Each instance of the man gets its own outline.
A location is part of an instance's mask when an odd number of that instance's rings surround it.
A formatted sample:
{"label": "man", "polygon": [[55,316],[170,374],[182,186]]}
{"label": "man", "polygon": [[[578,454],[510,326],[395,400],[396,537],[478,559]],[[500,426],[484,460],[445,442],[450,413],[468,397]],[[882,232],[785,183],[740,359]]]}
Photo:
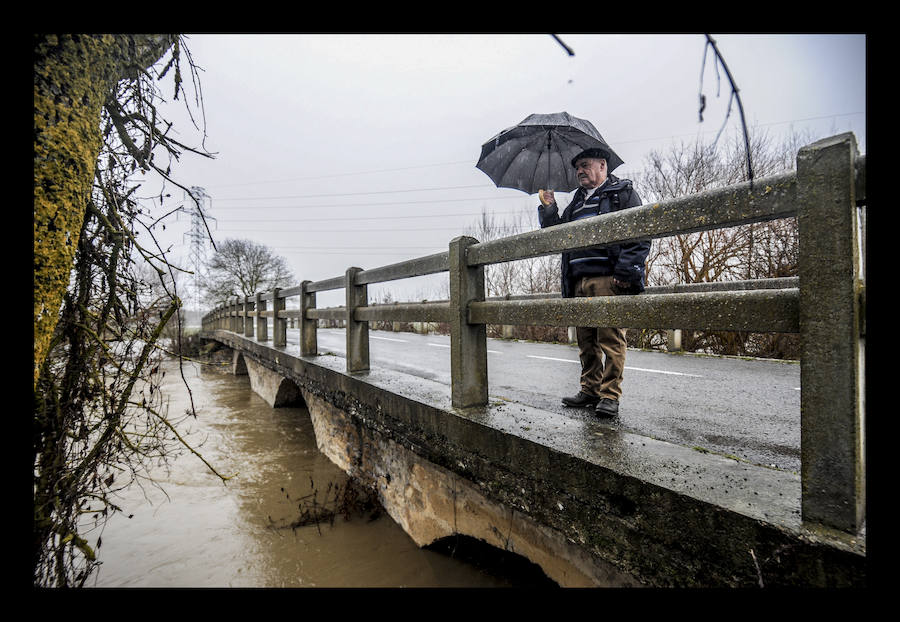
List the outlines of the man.
{"label": "man", "polygon": [[[645,286],[645,261],[650,249],[650,241],[612,245],[562,253],[562,297],[599,296],[642,293]],[[584,150],[571,161],[580,185],[571,202],[559,216],[553,191],[540,191],[539,221],[542,228],[570,222],[640,205],[641,201],[630,180],[618,178],[607,171],[609,152],[601,148]],[[582,369],[579,394],[562,400],[567,407],[593,407],[597,415],[607,417],[618,415],[626,351],[625,329],[608,327],[576,327],[576,333]]]}

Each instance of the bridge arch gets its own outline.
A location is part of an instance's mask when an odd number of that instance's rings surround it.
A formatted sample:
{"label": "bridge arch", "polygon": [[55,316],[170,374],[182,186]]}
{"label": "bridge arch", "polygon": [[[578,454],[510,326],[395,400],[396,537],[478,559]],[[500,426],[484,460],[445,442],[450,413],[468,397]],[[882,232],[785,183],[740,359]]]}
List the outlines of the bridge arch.
{"label": "bridge arch", "polygon": [[443,554],[475,566],[486,574],[507,577],[515,587],[530,587],[551,588],[560,587],[558,583],[549,577],[540,566],[525,557],[514,552],[497,547],[477,538],[463,534],[456,533],[436,540],[423,548]]}
{"label": "bridge arch", "polygon": [[289,378],[283,378],[278,386],[274,400],[273,406],[274,408],[291,406],[298,407],[306,407],[306,405],[299,387],[294,381]]}
{"label": "bridge arch", "polygon": [[266,401],[272,408],[287,407],[306,407],[305,401],[298,385],[293,380],[267,368],[238,350],[234,350],[232,365],[232,374],[237,375],[249,375],[251,389]]}

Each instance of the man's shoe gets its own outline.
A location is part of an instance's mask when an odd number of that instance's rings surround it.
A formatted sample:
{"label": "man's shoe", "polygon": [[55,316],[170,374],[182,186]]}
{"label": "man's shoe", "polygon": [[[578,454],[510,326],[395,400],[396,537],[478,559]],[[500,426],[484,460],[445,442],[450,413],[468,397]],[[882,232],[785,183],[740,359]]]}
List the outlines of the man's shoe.
{"label": "man's shoe", "polygon": [[619,401],[609,398],[602,398],[596,403],[595,411],[598,416],[605,417],[613,417],[618,414],[619,406]]}
{"label": "man's shoe", "polygon": [[600,398],[599,397],[587,394],[580,390],[579,393],[572,397],[566,397],[562,398],[562,403],[567,406],[572,407],[583,407],[594,406]]}

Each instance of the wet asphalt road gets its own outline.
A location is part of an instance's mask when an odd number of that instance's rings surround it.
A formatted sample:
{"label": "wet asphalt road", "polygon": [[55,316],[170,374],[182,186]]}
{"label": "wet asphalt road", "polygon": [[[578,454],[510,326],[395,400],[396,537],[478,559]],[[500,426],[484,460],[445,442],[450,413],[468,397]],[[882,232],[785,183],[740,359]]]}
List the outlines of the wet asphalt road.
{"label": "wet asphalt road", "polygon": [[[610,427],[673,443],[737,457],[750,462],[796,472],[800,470],[800,364],[793,362],[714,357],[628,350],[620,411],[617,418],[601,420]],[[559,398],[578,393],[580,368],[577,346],[488,339],[489,396],[524,403],[575,418],[596,418],[591,410],[566,408]],[[450,385],[449,336],[370,331],[370,363]],[[318,329],[319,353],[330,352],[343,357],[345,350],[344,329]],[[297,330],[288,330],[288,343],[297,343]]]}

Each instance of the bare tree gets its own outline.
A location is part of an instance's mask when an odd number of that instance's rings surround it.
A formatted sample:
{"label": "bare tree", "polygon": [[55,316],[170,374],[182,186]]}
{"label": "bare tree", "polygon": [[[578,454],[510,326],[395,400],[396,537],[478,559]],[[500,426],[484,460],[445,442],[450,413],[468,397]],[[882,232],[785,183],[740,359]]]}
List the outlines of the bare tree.
{"label": "bare tree", "polygon": [[[507,262],[485,266],[485,287],[487,296],[506,296],[528,294],[546,294],[560,291],[560,255],[554,254],[545,256]],[[524,210],[508,219],[498,220],[494,214],[482,209],[482,213],[478,221],[467,230],[467,234],[481,241],[486,241],[507,237],[538,228],[536,208],[530,211]],[[567,339],[567,330],[563,327],[518,326],[514,328],[514,336],[522,339],[559,341]],[[499,336],[501,329],[496,326],[488,326],[488,332],[493,336]]]}
{"label": "bare tree", "polygon": [[[32,553],[34,584],[50,586],[82,586],[99,562],[89,534],[96,534],[108,517],[119,510],[111,493],[145,475],[147,462],[165,459],[174,449],[189,447],[179,432],[178,415],[170,418],[159,390],[160,334],[182,305],[176,291],[178,270],[155,241],[154,228],[162,223],[142,207],[134,175],[154,172],[166,183],[179,184],[170,178],[171,163],[186,151],[211,156],[174,140],[169,134],[172,124],[161,117],[159,104],[165,100],[158,86],[167,74],[172,80],[174,98],[184,95],[182,67],[195,77],[195,67],[181,37],[166,35],[34,35],[35,158],[34,247],[35,326],[33,456],[34,523]],[[159,288],[152,288],[140,266],[150,266],[149,275],[159,280]]]}
{"label": "bare tree", "polygon": [[[669,237],[655,241],[648,262],[648,285],[661,285],[796,276],[798,250],[796,220],[789,218],[762,223]],[[766,132],[754,129],[746,139],[737,136],[723,144],[706,144],[699,140],[692,143],[673,144],[668,150],[650,152],[646,159],[644,169],[634,178],[646,202],[659,201],[741,182],[745,179],[747,158],[744,146],[750,145],[755,176],[761,177],[792,169],[798,147],[813,140],[809,135],[793,134],[779,143]],[[698,332],[682,336],[685,349],[705,350],[716,353],[761,356],[793,356],[795,338],[789,335],[753,335],[745,333]]]}
{"label": "bare tree", "polygon": [[[487,296],[498,296],[558,292],[560,288],[559,255],[546,256],[493,264],[485,267],[485,286]],[[479,220],[467,229],[465,233],[481,241],[489,241],[522,233],[537,228],[536,211],[529,218],[529,212],[525,210],[516,214],[511,218],[497,219],[493,213],[489,213],[483,208]]]}
{"label": "bare tree", "polygon": [[294,276],[283,257],[278,255],[265,245],[243,239],[228,239],[221,243],[215,253],[207,261],[208,277],[203,286],[204,300],[211,306],[234,296],[251,296],[260,291],[267,291],[277,287],[286,287],[294,284]]}

